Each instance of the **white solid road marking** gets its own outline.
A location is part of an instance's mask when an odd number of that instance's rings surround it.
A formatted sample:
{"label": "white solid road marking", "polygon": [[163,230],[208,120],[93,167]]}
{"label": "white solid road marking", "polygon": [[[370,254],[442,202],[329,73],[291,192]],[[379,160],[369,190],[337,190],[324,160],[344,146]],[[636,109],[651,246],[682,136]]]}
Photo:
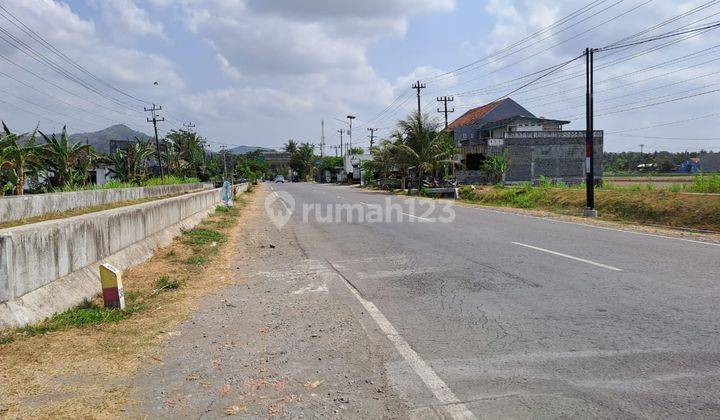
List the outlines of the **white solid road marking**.
{"label": "white solid road marking", "polygon": [[536,250],[548,253],[570,259],[577,261],[582,262],[615,271],[622,271],[624,270],[615,267],[576,257],[569,255],[546,249],[530,245],[517,242],[511,242],[513,244]]}
{"label": "white solid road marking", "polygon": [[432,220],[423,217],[417,216],[416,216],[412,214],[401,212],[401,214],[414,218],[426,221],[430,221]]}
{"label": "white solid road marking", "polygon": [[345,198],[339,195],[337,195],[337,198],[342,199],[343,199]]}
{"label": "white solid road marking", "polygon": [[474,414],[457,398],[449,387],[421,357],[417,354],[376,306],[371,302],[364,299],[355,288],[351,285],[340,275],[339,276],[345,285],[370,315],[399,353],[411,367],[416,374],[420,377],[427,387],[443,406],[438,408],[444,409],[454,419],[475,419]]}

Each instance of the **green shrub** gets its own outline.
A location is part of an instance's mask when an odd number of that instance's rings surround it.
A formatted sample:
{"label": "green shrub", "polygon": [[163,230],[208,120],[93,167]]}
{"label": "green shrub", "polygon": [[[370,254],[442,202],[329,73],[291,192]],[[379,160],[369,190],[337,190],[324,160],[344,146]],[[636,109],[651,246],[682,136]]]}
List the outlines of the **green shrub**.
{"label": "green shrub", "polygon": [[189,265],[203,265],[207,263],[208,262],[208,258],[206,256],[202,255],[193,255],[186,260],[185,263]]}
{"label": "green shrub", "polygon": [[720,174],[703,174],[695,176],[692,183],[688,186],[687,190],[691,192],[704,193],[720,193]]}
{"label": "green shrub", "polygon": [[153,177],[155,178],[150,178],[142,182],[142,186],[151,186],[168,185],[179,184],[200,183],[199,179],[194,177],[182,177],[170,175],[163,178]]}
{"label": "green shrub", "polygon": [[539,186],[542,188],[551,188],[554,186],[551,178],[545,176],[541,176],[539,180]]}
{"label": "green shrub", "polygon": [[172,279],[168,276],[161,276],[156,279],[155,285],[156,289],[161,290],[169,290],[178,289],[182,286],[182,282],[176,279]]}
{"label": "green shrub", "polygon": [[112,323],[117,322],[125,318],[132,313],[142,309],[141,305],[133,304],[128,304],[125,310],[115,309],[110,309],[99,306],[88,300],[86,300],[76,307],[48,318],[38,323],[25,326],[19,331],[27,335],[37,335],[72,327],[81,327],[106,323]]}
{"label": "green shrub", "polygon": [[185,243],[192,245],[203,245],[208,244],[214,242],[222,242],[226,239],[225,235],[219,232],[207,229],[197,228],[185,231],[182,233],[185,237]]}

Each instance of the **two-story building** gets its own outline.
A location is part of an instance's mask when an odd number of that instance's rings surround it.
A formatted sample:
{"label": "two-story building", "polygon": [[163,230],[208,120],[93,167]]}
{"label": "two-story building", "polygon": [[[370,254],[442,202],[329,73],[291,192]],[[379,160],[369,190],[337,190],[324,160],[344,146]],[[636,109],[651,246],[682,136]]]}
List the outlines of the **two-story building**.
{"label": "two-story building", "polygon": [[[484,161],[488,156],[507,153],[508,157],[508,170],[505,175],[505,183],[536,182],[542,177],[569,183],[579,183],[585,180],[585,131],[563,131],[563,126],[571,122],[537,117],[509,97],[495,102],[471,109],[450,124],[447,130],[451,132],[457,147],[456,159],[462,163],[463,169],[456,172],[459,183],[482,183],[488,180],[482,170]],[[602,176],[602,159],[603,131],[594,131],[595,178],[598,183]]]}

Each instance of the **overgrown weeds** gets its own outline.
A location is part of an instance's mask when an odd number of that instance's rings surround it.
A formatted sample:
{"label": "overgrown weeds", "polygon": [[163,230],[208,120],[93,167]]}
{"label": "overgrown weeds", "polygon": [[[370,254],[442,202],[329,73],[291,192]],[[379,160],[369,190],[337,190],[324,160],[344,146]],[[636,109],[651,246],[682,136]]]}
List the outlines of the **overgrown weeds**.
{"label": "overgrown weeds", "polygon": [[155,283],[156,289],[157,291],[166,290],[170,290],[179,289],[182,285],[183,282],[175,278],[171,278],[170,276],[164,275],[159,277],[158,277]]}
{"label": "overgrown weeds", "polygon": [[39,323],[33,324],[20,328],[19,332],[27,336],[32,336],[74,327],[82,327],[104,323],[113,323],[118,322],[135,312],[142,310],[145,306],[141,303],[135,301],[127,302],[124,310],[119,309],[105,308],[94,302],[86,299],[84,302],[74,308],[47,318]]}
{"label": "overgrown weeds", "polygon": [[[601,217],[607,219],[665,226],[720,231],[720,197],[685,194],[666,190],[638,186],[634,188],[597,188],[596,193],[596,207]],[[546,185],[536,187],[527,184],[519,186],[472,187],[467,185],[460,189],[460,199],[470,202],[491,205],[545,210],[574,215],[581,215],[585,205],[585,193],[583,189],[550,187]]]}

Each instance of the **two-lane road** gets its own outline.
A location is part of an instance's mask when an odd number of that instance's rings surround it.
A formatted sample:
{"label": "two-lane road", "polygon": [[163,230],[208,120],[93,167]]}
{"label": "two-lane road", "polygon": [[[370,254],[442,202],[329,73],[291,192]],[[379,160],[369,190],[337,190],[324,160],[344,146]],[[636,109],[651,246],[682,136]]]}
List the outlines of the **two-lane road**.
{"label": "two-lane road", "polygon": [[[424,201],[411,207],[408,198],[360,191],[352,188],[311,184],[273,184],[274,191],[290,193],[294,202],[292,219],[282,229],[292,229],[306,256],[334,270],[343,290],[330,287],[330,293],[351,293],[360,313],[374,329],[368,329],[399,355],[397,360],[385,366],[395,391],[412,408],[411,415],[439,413],[453,417],[560,416],[640,417],[720,416],[720,322],[720,245],[630,232],[488,210]],[[378,221],[378,214],[386,215],[388,203],[395,206],[391,220]]]}

